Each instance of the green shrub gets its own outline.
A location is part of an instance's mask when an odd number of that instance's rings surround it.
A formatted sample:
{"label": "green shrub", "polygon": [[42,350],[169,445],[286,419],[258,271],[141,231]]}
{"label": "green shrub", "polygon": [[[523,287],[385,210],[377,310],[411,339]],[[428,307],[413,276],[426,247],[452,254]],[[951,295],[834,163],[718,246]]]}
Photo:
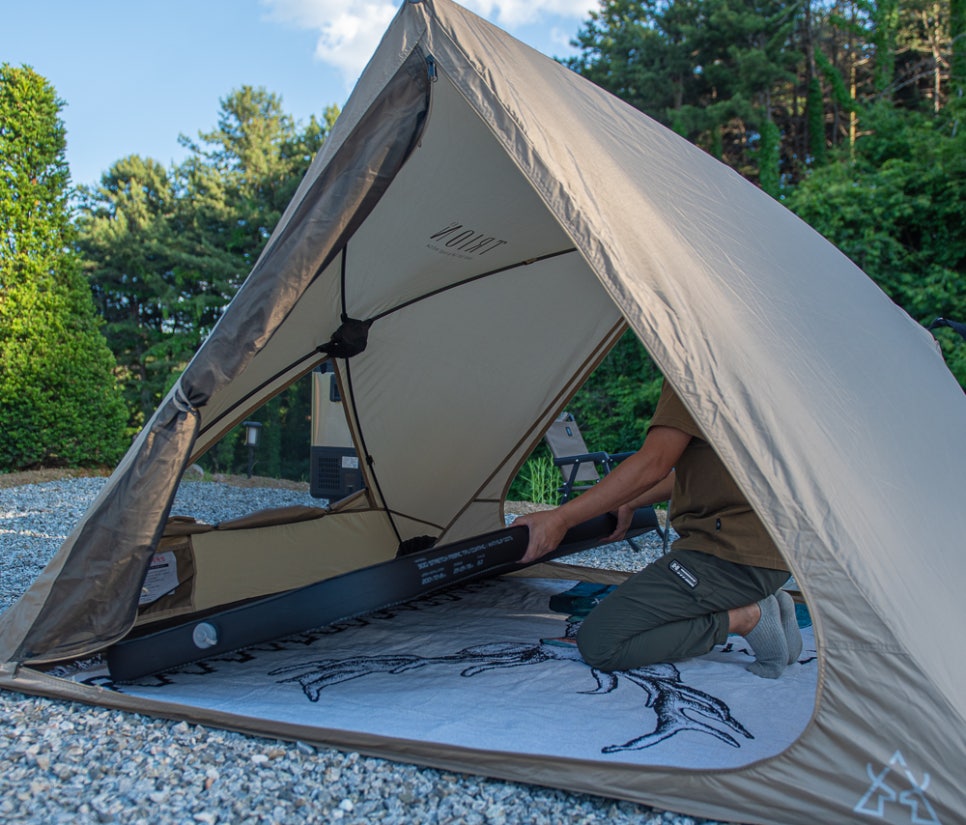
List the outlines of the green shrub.
{"label": "green shrub", "polygon": [[559,503],[558,489],[561,482],[561,473],[545,449],[542,445],[526,462],[511,486],[508,496],[508,500],[547,504],[555,506]]}
{"label": "green shrub", "polygon": [[4,227],[0,251],[0,471],[50,466],[95,466],[115,463],[124,450],[124,425],[127,415],[114,378],[115,361],[100,331],[91,293],[71,246],[74,238],[68,203],[69,175],[64,157],[66,134],[58,115],[61,105],[49,83],[30,69],[15,69],[4,63],[0,68],[0,226]]}

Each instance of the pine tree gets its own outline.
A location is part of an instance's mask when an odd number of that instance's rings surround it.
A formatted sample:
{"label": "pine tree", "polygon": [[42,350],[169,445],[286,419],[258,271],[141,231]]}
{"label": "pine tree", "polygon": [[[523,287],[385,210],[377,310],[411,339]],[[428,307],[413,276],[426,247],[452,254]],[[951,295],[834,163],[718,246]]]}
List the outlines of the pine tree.
{"label": "pine tree", "polygon": [[955,95],[962,97],[966,92],[966,0],[950,0],[950,36],[952,47],[951,72],[951,84]]}
{"label": "pine tree", "polygon": [[104,333],[117,360],[132,427],[138,428],[147,420],[211,327],[230,296],[224,282],[236,273],[228,253],[212,250],[201,267],[191,249],[188,227],[193,206],[178,199],[176,186],[168,172],[157,161],[130,156],[116,162],[104,175],[96,188],[85,188],[79,220],[80,247],[93,288],[96,303],[105,321]]}
{"label": "pine tree", "polygon": [[69,172],[65,159],[66,132],[59,116],[62,105],[51,85],[29,67],[0,66],[0,226],[4,227],[0,243],[0,469],[9,470],[45,466],[111,465],[123,451],[125,410],[113,376],[114,360],[101,333],[89,289],[71,245],[74,239],[69,206]]}
{"label": "pine tree", "polygon": [[[79,218],[80,244],[99,307],[106,320],[105,333],[117,358],[133,427],[145,422],[211,330],[252,267],[339,112],[334,106],[302,128],[284,113],[279,97],[259,88],[243,87],[222,100],[217,127],[193,140],[181,138],[191,155],[184,163],[167,170],[154,160],[133,156],[117,161],[103,176],[98,187],[85,189]],[[307,446],[306,412],[309,399],[306,381],[297,403],[277,397],[259,418],[266,424],[259,453],[259,471],[292,476],[282,446],[292,428]],[[245,465],[236,427],[206,458],[211,468],[222,473]],[[308,446],[300,454],[301,468],[294,476],[307,473]]]}

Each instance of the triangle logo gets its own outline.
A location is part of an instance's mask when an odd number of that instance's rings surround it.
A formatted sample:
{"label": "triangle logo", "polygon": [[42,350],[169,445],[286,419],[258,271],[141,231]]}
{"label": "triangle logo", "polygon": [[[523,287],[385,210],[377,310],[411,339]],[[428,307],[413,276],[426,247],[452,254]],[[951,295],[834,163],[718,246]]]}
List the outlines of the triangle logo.
{"label": "triangle logo", "polygon": [[888,809],[894,805],[908,809],[910,825],[942,825],[925,795],[931,778],[927,772],[919,782],[908,767],[900,751],[896,751],[888,763],[877,773],[871,763],[867,765],[867,772],[871,781],[870,786],[854,808],[856,813],[882,819],[886,817]]}

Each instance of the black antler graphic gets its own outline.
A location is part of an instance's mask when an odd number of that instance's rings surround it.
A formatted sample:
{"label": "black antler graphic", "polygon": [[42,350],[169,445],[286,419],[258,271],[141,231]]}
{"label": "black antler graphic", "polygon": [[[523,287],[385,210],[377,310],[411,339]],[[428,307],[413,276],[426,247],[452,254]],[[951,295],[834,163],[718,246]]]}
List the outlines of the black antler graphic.
{"label": "black antler graphic", "polygon": [[719,699],[683,683],[678,669],[670,663],[661,663],[623,672],[619,674],[643,688],[648,695],[647,706],[652,707],[657,716],[657,724],[651,733],[632,739],[622,745],[614,745],[603,748],[605,753],[645,749],[684,730],[704,732],[736,748],[740,747],[740,742],[726,732],[712,725],[690,717],[689,711],[716,721],[748,739],[755,738],[732,715],[727,705]]}
{"label": "black antler graphic", "polygon": [[[452,655],[436,657],[422,657],[409,655],[364,656],[341,659],[328,659],[273,670],[270,675],[288,677],[280,680],[281,684],[298,682],[309,701],[317,702],[325,688],[375,673],[399,673],[431,666],[460,665],[462,677],[471,677],[490,670],[533,665],[553,660],[580,660],[575,647],[543,641],[537,644],[490,643],[466,648]],[[620,745],[610,745],[603,748],[603,753],[645,749],[686,730],[706,733],[734,747],[740,747],[739,741],[724,730],[691,717],[688,712],[701,715],[748,739],[754,738],[731,714],[726,704],[717,698],[684,684],[677,668],[670,664],[659,664],[626,671],[607,673],[591,669],[598,688],[584,692],[592,695],[610,693],[618,687],[621,677],[643,688],[647,696],[645,706],[653,709],[657,717],[654,730]]]}

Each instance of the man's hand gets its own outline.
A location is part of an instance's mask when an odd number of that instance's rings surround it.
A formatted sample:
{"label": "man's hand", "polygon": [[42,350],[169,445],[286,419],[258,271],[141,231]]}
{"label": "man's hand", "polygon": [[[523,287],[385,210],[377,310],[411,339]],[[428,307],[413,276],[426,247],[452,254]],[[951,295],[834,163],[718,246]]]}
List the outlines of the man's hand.
{"label": "man's hand", "polygon": [[566,521],[561,515],[559,509],[540,511],[519,517],[513,521],[513,525],[526,525],[529,530],[529,540],[527,549],[521,560],[522,564],[536,561],[558,547],[568,528]]}
{"label": "man's hand", "polygon": [[624,504],[616,510],[617,523],[614,530],[611,535],[602,540],[600,544],[608,544],[622,540],[625,536],[632,522],[636,509],[630,504]]}

